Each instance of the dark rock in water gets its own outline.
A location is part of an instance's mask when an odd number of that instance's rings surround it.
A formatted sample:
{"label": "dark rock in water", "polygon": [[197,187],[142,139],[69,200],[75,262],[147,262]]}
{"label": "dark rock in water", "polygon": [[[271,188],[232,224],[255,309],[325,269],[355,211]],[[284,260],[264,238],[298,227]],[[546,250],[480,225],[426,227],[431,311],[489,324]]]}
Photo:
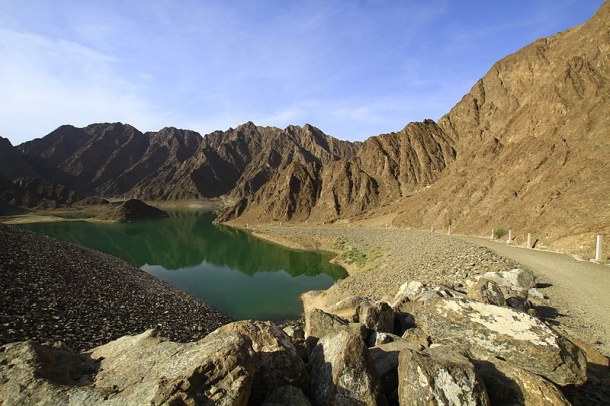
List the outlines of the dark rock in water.
{"label": "dark rock in water", "polygon": [[119,206],[113,209],[109,212],[98,217],[99,219],[106,220],[110,220],[120,222],[129,222],[141,220],[160,218],[169,217],[169,215],[164,211],[149,205],[137,199],[131,199],[126,201]]}

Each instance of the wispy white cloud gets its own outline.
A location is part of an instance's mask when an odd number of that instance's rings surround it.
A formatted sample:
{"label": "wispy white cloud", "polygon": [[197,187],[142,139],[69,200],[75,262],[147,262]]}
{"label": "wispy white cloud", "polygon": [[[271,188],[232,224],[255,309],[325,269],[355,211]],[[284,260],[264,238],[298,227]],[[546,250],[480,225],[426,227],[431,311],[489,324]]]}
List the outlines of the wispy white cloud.
{"label": "wispy white cloud", "polygon": [[125,80],[116,72],[114,66],[117,61],[113,56],[103,54],[77,43],[62,39],[51,39],[29,33],[22,33],[0,28],[0,58],[6,63],[0,63],[0,122],[4,123],[3,130],[17,142],[45,134],[61,124],[69,123],[79,125],[102,121],[125,121],[148,128],[160,126],[165,118],[155,107],[139,94],[136,85]]}

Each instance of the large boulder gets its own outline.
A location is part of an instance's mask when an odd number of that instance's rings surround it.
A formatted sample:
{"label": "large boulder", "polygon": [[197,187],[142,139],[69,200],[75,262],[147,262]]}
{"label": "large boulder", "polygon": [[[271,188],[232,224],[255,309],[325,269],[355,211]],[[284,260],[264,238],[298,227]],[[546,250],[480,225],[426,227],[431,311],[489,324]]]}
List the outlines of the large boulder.
{"label": "large boulder", "polygon": [[246,405],[249,399],[251,387],[258,364],[250,339],[236,332],[215,335],[193,343],[182,344],[169,341],[156,335],[152,330],[136,336],[126,336],[102,346],[95,348],[91,353],[92,358],[101,360],[101,367],[95,379],[95,388],[116,392],[114,396],[124,404],[151,404],[156,405],[178,403],[213,403],[217,405]]}
{"label": "large boulder", "polygon": [[486,385],[491,403],[498,406],[526,405],[531,406],[539,406],[554,405],[552,406],[570,405],[570,403],[565,397],[559,389],[550,382],[537,375],[494,357],[482,357],[487,359],[473,361],[477,371]]}
{"label": "large boulder", "polygon": [[327,335],[320,339],[310,356],[311,390],[311,397],[315,405],[377,405],[380,400],[380,388],[379,379],[376,373],[374,365],[367,348],[361,336],[357,331],[350,329],[343,329],[333,335]]}
{"label": "large boulder", "polygon": [[368,335],[367,329],[360,323],[351,323],[344,319],[333,314],[327,313],[319,309],[313,309],[305,314],[305,333],[308,345],[317,343],[318,339],[328,335],[332,335],[343,330],[351,330],[357,332],[365,341]]}
{"label": "large boulder", "polygon": [[407,281],[401,285],[392,302],[392,307],[395,308],[399,307],[402,303],[407,302],[412,300],[419,294],[425,290],[425,286],[421,282],[417,281]]}
{"label": "large boulder", "polygon": [[415,318],[416,323],[431,339],[432,343],[445,343],[462,344],[486,351],[529,371],[540,375],[560,385],[581,384],[586,381],[586,362],[582,351],[571,342],[537,319],[525,313],[504,307],[500,307],[466,299],[441,298],[418,303],[410,303],[409,311]]}
{"label": "large boulder", "polygon": [[506,306],[506,301],[503,293],[499,286],[496,282],[488,280],[484,278],[480,278],[473,287],[469,289],[468,293],[468,297],[481,302],[490,304],[498,306]]}
{"label": "large boulder", "polygon": [[398,393],[400,404],[429,405],[441,404],[446,405],[489,405],[489,400],[485,386],[479,377],[473,365],[466,358],[459,355],[447,352],[442,356],[405,350],[399,353],[398,379]]}
{"label": "large boulder", "polygon": [[394,333],[394,312],[388,303],[383,301],[374,301],[367,298],[356,296],[349,296],[328,307],[324,310],[328,313],[335,315],[353,323],[361,323],[368,329],[381,332]]}
{"label": "large boulder", "polygon": [[382,392],[388,400],[398,402],[398,397],[397,393],[398,385],[398,356],[401,351],[415,351],[419,350],[419,346],[413,344],[401,339],[388,343],[382,344],[369,348],[369,353],[373,361],[378,377],[379,375]]}
{"label": "large boulder", "polygon": [[206,337],[206,339],[213,339],[229,333],[238,333],[250,339],[252,343],[252,348],[258,356],[258,365],[251,391],[251,402],[259,403],[275,390],[283,386],[290,385],[303,389],[307,389],[308,378],[305,365],[288,335],[276,325],[268,321],[239,321],[223,326]]}
{"label": "large boulder", "polygon": [[247,405],[250,397],[250,391],[257,365],[257,358],[252,349],[250,339],[238,333],[229,333],[187,344],[176,343],[157,336],[153,330],[134,336],[126,336],[97,348],[86,354],[77,354],[24,342],[6,345],[0,355],[0,398],[4,401],[3,405],[42,404],[65,405],[132,405],[201,404],[230,405]]}

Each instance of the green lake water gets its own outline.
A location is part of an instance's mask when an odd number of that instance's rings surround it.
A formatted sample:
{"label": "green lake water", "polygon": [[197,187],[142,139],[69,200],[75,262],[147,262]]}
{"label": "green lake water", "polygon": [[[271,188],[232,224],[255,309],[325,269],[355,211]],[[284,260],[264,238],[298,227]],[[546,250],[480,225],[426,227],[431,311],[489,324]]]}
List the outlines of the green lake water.
{"label": "green lake water", "polygon": [[347,275],[343,268],[329,263],[330,254],[292,250],[262,241],[241,230],[212,224],[215,215],[209,212],[189,211],[170,212],[170,218],[123,224],[100,224],[77,221],[67,222],[24,224],[24,228],[114,255],[200,298],[236,319],[274,320],[278,321],[299,317],[302,311],[302,304],[298,296],[305,291],[323,289],[332,285],[334,281]]}

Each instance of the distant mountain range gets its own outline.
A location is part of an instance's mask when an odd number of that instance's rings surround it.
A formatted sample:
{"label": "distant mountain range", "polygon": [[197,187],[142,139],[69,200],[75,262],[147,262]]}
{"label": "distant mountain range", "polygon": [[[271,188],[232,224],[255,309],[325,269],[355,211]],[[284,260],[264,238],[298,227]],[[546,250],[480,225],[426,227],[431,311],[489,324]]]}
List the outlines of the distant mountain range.
{"label": "distant mountain range", "polygon": [[371,137],[363,143],[342,142],[309,125],[278,128],[257,126],[250,122],[228,131],[217,131],[202,137],[196,132],[171,128],[145,134],[126,124],[93,124],[85,128],[63,126],[44,137],[13,147],[6,139],[0,139],[0,174],[12,179],[35,175],[84,195],[162,200],[225,197],[231,204],[218,219],[238,223],[359,221],[373,225],[390,225],[442,230],[473,234],[489,234],[494,227],[511,228],[521,242],[527,232],[553,248],[585,253],[591,250],[593,234],[610,232],[610,3],[605,3],[589,22],[548,38],[540,39],[496,63],[462,100],[437,122],[410,123],[399,132]]}

